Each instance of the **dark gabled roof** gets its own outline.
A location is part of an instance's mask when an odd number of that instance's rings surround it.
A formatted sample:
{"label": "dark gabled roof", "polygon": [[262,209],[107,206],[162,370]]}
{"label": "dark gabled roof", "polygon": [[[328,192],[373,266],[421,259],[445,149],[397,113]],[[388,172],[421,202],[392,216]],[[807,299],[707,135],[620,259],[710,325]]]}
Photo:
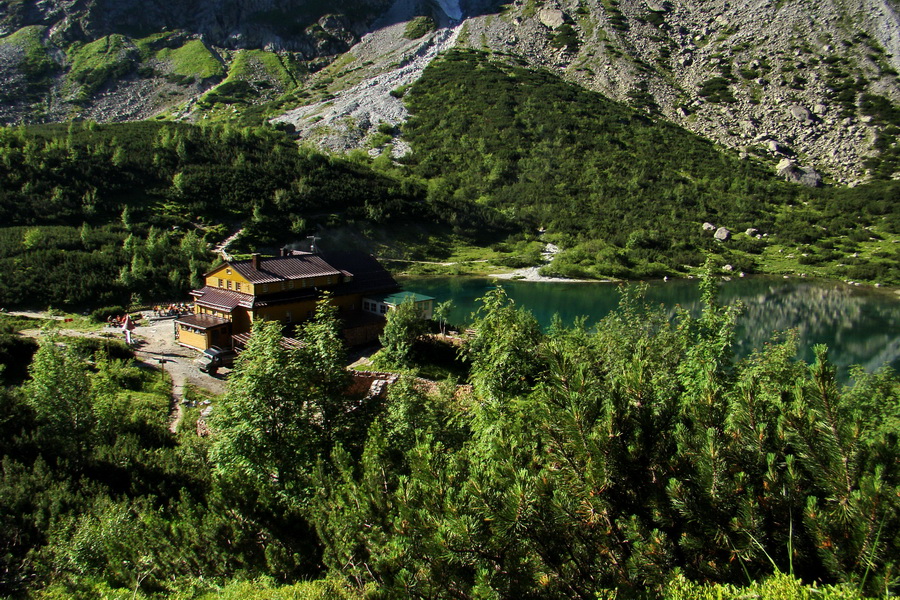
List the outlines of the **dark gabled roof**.
{"label": "dark gabled roof", "polygon": [[401,288],[387,270],[372,256],[363,252],[329,252],[321,254],[322,258],[329,264],[342,271],[352,274],[352,280],[341,285],[340,292],[334,291],[341,294],[360,293],[391,292]]}
{"label": "dark gabled roof", "polygon": [[233,311],[236,307],[241,306],[252,309],[254,296],[246,294],[209,286],[204,286],[203,288],[191,291],[191,295],[196,298],[195,302],[199,305],[229,312]]}
{"label": "dark gabled roof", "polygon": [[252,259],[229,263],[232,268],[253,284],[263,284],[312,277],[341,275],[340,271],[322,259],[319,255],[309,254],[272,257],[258,257],[259,269],[255,268]]}

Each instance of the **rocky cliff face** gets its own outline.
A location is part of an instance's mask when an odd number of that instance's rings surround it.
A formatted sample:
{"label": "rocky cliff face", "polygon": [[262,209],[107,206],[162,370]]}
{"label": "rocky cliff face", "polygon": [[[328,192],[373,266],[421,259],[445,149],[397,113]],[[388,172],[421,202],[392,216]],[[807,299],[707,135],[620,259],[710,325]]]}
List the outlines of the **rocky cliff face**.
{"label": "rocky cliff face", "polygon": [[[419,47],[428,54],[427,44],[467,46],[518,56],[535,66],[552,70],[574,82],[673,121],[726,146],[770,161],[774,171],[803,184],[818,184],[824,178],[835,183],[853,184],[867,179],[866,159],[876,154],[875,141],[890,145],[890,125],[865,114],[861,102],[870,93],[896,105],[900,99],[900,21],[896,4],[881,0],[822,1],[757,0],[745,4],[722,0],[683,2],[592,0],[553,0],[539,4],[531,0],[517,0],[504,6],[464,1],[459,8],[465,20],[445,24],[451,36],[437,32]],[[372,79],[344,90],[339,81],[332,84],[339,98],[324,105],[307,105],[279,117],[331,149],[342,149],[362,138],[370,123],[402,121],[402,106],[386,97],[390,85],[402,86],[417,76],[406,69],[386,74],[371,66]],[[379,64],[378,56],[390,54],[388,41],[371,41],[352,50],[360,61]],[[405,56],[415,55],[415,50],[405,49]]]}
{"label": "rocky cliff face", "polygon": [[865,177],[864,158],[873,152],[873,144],[882,128],[859,109],[862,93],[878,94],[896,103],[900,98],[900,20],[896,4],[883,0],[782,0],[665,2],[604,0],[594,3],[583,0],[545,2],[539,9],[521,0],[497,17],[485,16],[474,19],[469,28],[469,44],[487,39],[491,49],[525,55],[531,63],[558,71],[578,83],[651,112],[656,112],[724,145],[772,158],[773,163],[788,158],[822,170],[838,181],[855,182]]}
{"label": "rocky cliff face", "polygon": [[293,0],[63,0],[57,1],[7,0],[0,3],[0,35],[7,34],[29,25],[50,26],[49,38],[56,42],[86,42],[116,33],[139,36],[165,31],[180,30],[201,36],[210,44],[227,48],[262,48],[303,52],[311,56],[324,52],[333,53],[344,51],[364,32],[369,21],[391,6],[389,0],[338,0],[327,3]]}
{"label": "rocky cliff face", "polygon": [[[897,142],[891,124],[873,116],[866,103],[888,107],[900,104],[900,14],[896,0],[665,0],[455,0],[337,0],[329,3],[304,0],[0,0],[0,75],[7,84],[0,107],[0,119],[7,122],[67,119],[76,116],[105,120],[144,118],[162,113],[174,118],[218,118],[260,103],[284,114],[276,119],[294,124],[302,135],[337,150],[362,145],[382,121],[393,126],[405,118],[401,102],[390,93],[412,82],[437,52],[455,46],[486,48],[557,72],[569,80],[675,122],[738,151],[762,157],[787,174],[805,173],[804,182],[819,181],[812,168],[837,183],[854,183],[867,178],[866,158]],[[429,34],[412,34],[407,24],[418,17],[434,25]]]}

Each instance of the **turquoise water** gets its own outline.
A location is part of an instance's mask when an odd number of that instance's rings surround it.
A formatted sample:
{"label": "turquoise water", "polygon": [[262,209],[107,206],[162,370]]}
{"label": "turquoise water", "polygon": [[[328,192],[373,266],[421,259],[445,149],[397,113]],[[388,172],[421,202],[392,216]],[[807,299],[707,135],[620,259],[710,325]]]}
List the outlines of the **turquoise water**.
{"label": "turquoise water", "polygon": [[[744,308],[739,324],[736,354],[744,356],[770,339],[773,332],[795,329],[799,332],[801,358],[811,361],[813,345],[823,343],[828,345],[830,358],[839,368],[844,379],[850,365],[859,364],[872,371],[885,364],[900,370],[900,296],[888,291],[856,288],[837,282],[761,277],[752,277],[723,282],[720,287],[720,302],[727,304],[741,302]],[[438,303],[450,299],[455,303],[449,322],[459,325],[471,322],[471,313],[478,307],[477,298],[500,283],[516,304],[529,309],[545,328],[557,312],[566,324],[571,324],[577,316],[587,316],[589,324],[595,324],[618,305],[620,285],[604,283],[568,283],[511,281],[461,277],[406,278],[402,283],[406,289],[436,297]],[[674,316],[676,305],[700,313],[699,292],[696,280],[675,280],[668,282],[650,282],[646,299],[653,305],[662,306]]]}

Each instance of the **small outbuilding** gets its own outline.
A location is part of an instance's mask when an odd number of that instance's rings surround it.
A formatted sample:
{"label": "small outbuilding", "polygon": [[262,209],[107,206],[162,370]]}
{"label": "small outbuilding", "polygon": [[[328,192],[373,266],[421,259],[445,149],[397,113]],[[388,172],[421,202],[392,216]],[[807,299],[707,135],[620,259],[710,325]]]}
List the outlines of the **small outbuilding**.
{"label": "small outbuilding", "polygon": [[419,311],[420,315],[423,320],[428,320],[432,319],[435,298],[414,292],[406,291],[395,292],[395,293],[367,296],[363,296],[363,311],[373,314],[385,316],[389,310],[411,299],[415,304]]}

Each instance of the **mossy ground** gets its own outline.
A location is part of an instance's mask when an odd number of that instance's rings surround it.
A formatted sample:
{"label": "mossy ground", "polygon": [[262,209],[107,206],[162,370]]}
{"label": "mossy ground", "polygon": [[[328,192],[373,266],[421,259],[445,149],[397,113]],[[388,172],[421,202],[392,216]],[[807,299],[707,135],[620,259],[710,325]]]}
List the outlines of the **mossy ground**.
{"label": "mossy ground", "polygon": [[76,100],[86,100],[108,81],[123,76],[136,66],[139,55],[137,48],[126,36],[113,34],[86,44],[75,44],[68,49],[67,56],[70,66],[66,77],[69,89],[73,91],[80,87],[76,95]]}

